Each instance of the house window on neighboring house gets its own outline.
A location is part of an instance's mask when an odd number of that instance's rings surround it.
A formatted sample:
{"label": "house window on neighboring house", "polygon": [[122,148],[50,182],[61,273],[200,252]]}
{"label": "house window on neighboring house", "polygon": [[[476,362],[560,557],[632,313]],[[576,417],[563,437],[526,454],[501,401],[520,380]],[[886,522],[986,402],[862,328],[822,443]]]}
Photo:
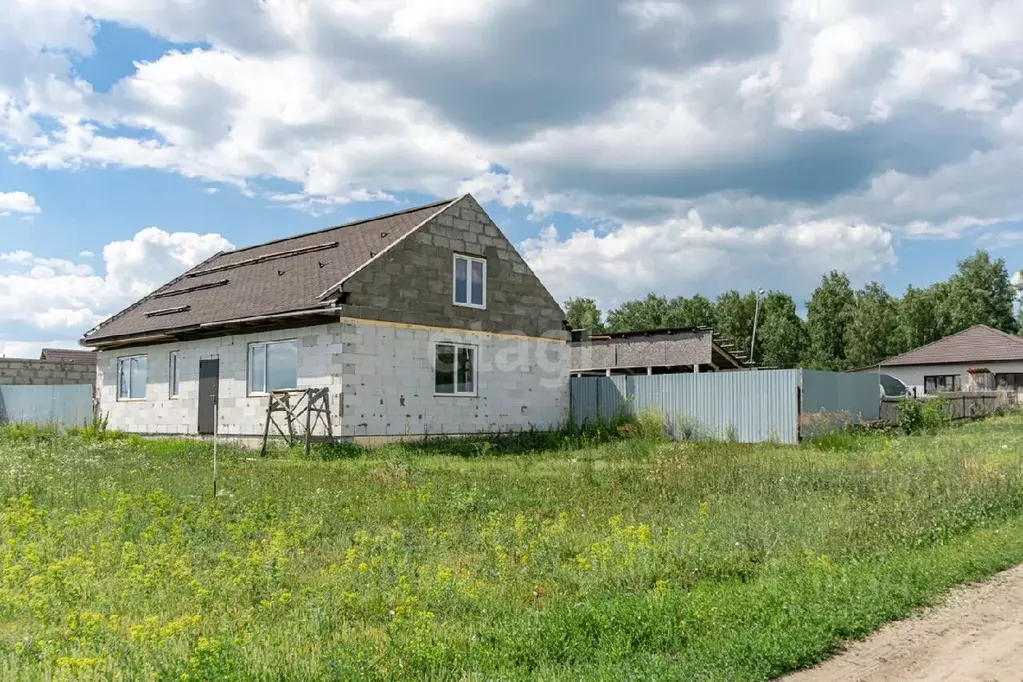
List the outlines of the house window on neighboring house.
{"label": "house window on neighboring house", "polygon": [[170,353],[169,364],[169,398],[177,398],[179,395],[179,375],[178,352],[174,351]]}
{"label": "house window on neighboring house", "polygon": [[249,344],[249,394],[264,394],[276,390],[297,389],[298,379],[298,341],[291,340],[278,342]]}
{"label": "house window on neighboring house", "polygon": [[118,400],[141,400],[146,398],[147,370],[147,355],[117,358],[118,390]]}
{"label": "house window on neighboring house", "polygon": [[955,391],[959,390],[961,385],[958,375],[934,375],[934,376],[924,376],[924,389],[926,394]]}
{"label": "house window on neighboring house", "polygon": [[471,396],[476,396],[476,346],[448,343],[438,343],[436,347],[435,382],[435,391],[436,395]]}
{"label": "house window on neighboring house", "polygon": [[457,305],[478,308],[486,308],[486,260],[463,255],[455,254],[454,259],[454,303]]}
{"label": "house window on neighboring house", "polygon": [[1023,388],[1023,374],[1015,373],[1000,373],[995,375],[995,382],[996,390],[1007,391],[1016,391]]}

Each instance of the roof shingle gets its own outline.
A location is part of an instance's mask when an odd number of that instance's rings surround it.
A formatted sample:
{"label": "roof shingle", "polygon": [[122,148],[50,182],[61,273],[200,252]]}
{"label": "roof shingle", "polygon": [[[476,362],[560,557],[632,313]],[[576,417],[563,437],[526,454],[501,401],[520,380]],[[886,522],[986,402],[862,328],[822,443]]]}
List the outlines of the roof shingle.
{"label": "roof shingle", "polygon": [[40,360],[46,360],[69,363],[92,365],[97,364],[97,356],[95,352],[91,351],[67,349],[43,349],[40,356]]}
{"label": "roof shingle", "polygon": [[884,361],[880,365],[889,367],[910,365],[937,364],[957,364],[979,362],[1012,361],[1023,361],[1023,339],[1000,331],[984,325],[978,325]]}
{"label": "roof shingle", "polygon": [[320,308],[320,296],[453,202],[446,200],[403,211],[215,255],[101,324],[82,341],[88,345],[107,339],[193,327],[199,325]]}

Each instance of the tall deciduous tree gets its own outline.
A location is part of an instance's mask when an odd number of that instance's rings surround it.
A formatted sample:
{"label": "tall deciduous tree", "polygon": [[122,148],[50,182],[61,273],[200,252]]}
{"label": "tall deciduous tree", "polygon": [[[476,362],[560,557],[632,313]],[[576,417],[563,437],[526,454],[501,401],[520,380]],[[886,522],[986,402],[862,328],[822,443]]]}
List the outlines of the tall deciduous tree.
{"label": "tall deciduous tree", "polygon": [[808,346],[808,338],[804,321],[799,317],[794,301],[788,294],[773,291],[768,293],[762,302],[760,322],[758,326],[754,360],[764,367],[789,368],[797,367]]}
{"label": "tall deciduous tree", "polygon": [[737,290],[731,290],[720,295],[717,299],[715,305],[715,332],[732,343],[744,354],[748,356],[753,332],[753,325],[756,306],[756,295],[753,291],[743,296]]}
{"label": "tall deciduous tree", "polygon": [[573,330],[587,330],[591,332],[599,332],[603,330],[602,314],[595,300],[591,298],[571,298],[564,305],[568,323]]}
{"label": "tall deciduous tree", "polygon": [[855,298],[849,279],[844,273],[833,271],[826,275],[807,303],[807,329],[810,341],[806,365],[814,368],[832,370],[839,370],[847,367],[845,348],[845,330],[854,308]]}
{"label": "tall deciduous tree", "polygon": [[948,325],[943,334],[951,334],[977,324],[983,324],[1006,332],[1015,333],[1018,329],[1014,311],[1015,289],[1011,281],[1003,259],[992,260],[986,251],[978,251],[971,257],[958,262],[958,271],[948,282],[947,296],[942,307],[942,313]]}
{"label": "tall deciduous tree", "polygon": [[909,285],[899,304],[899,312],[900,332],[903,338],[903,344],[906,349],[914,349],[944,337],[945,326],[942,321],[942,309],[947,287],[946,283],[940,283],[924,290]]}
{"label": "tall deciduous tree", "polygon": [[899,308],[897,300],[891,297],[882,285],[876,282],[871,282],[855,293],[855,304],[845,329],[845,353],[848,364],[853,367],[862,367],[875,364],[887,358],[902,352],[904,344],[902,331],[899,322]]}
{"label": "tall deciduous tree", "polygon": [[[890,296],[876,281],[854,293],[847,275],[834,270],[823,278],[807,303],[807,320],[802,321],[790,296],[781,292],[770,292],[762,302],[754,359],[762,366],[789,367],[800,365],[813,368],[835,370],[870,365],[907,349],[916,348],[978,323],[1010,332],[1020,329],[1014,307],[1023,290],[1010,279],[1003,259],[992,260],[986,252],[981,251],[958,263],[958,272],[945,282],[939,282],[926,289],[908,287],[901,301]],[[608,314],[606,325],[601,324],[601,315],[594,299],[571,299],[564,307],[573,328],[621,332],[673,327],[712,326],[718,335],[731,341],[740,352],[749,355],[757,298],[754,292],[742,294],[735,290],[722,293],[714,303],[699,295],[669,299],[652,293],[642,299],[626,302]]]}
{"label": "tall deciduous tree", "polygon": [[662,328],[666,326],[665,321],[668,305],[666,298],[650,293],[643,299],[625,302],[608,314],[608,328],[613,332],[621,332],[638,331]]}
{"label": "tall deciduous tree", "polygon": [[715,312],[713,303],[705,297],[700,295],[696,295],[691,298],[681,297],[674,298],[668,302],[665,316],[662,321],[665,327],[689,327],[714,326],[715,320]]}

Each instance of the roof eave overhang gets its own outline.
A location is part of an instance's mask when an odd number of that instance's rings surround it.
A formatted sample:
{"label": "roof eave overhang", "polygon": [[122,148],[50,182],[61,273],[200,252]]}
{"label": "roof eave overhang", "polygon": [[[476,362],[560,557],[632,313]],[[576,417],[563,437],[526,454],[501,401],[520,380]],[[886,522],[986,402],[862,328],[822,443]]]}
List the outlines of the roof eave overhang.
{"label": "roof eave overhang", "polygon": [[260,316],[246,317],[150,331],[143,333],[94,338],[88,336],[80,340],[80,345],[101,350],[105,350],[140,345],[149,345],[179,340],[189,340],[214,337],[239,332],[250,333],[270,328],[285,328],[307,325],[309,319],[323,318],[328,319],[337,319],[340,309],[333,305],[327,306],[322,305],[312,308]]}

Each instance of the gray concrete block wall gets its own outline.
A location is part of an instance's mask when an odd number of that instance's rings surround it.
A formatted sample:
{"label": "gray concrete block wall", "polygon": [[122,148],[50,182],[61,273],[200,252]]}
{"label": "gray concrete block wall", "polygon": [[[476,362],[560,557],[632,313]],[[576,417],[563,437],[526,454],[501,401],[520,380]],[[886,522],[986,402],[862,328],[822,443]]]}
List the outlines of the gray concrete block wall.
{"label": "gray concrete block wall", "polygon": [[[269,397],[248,395],[248,349],[250,343],[298,339],[298,388],[329,388],[332,423],[336,436],[340,430],[342,372],[340,323],[314,326],[100,352],[99,372],[100,412],[109,417],[109,427],[129,432],[145,434],[190,435],[198,432],[198,385],[200,360],[217,358],[220,362],[219,432],[225,435],[240,436],[262,436]],[[135,355],[147,355],[148,364],[146,396],[144,400],[117,400],[117,359]],[[169,397],[170,354],[178,351],[179,377],[179,397]]]}
{"label": "gray concrete block wall", "polygon": [[711,364],[713,356],[712,335],[709,331],[684,335],[652,337],[636,337],[572,344],[572,368],[576,370],[588,370],[621,367],[636,367]]}
{"label": "gray concrete block wall", "polygon": [[[530,338],[461,330],[428,328],[345,318],[342,325],[344,393],[343,435],[350,437],[417,436],[428,434],[463,434],[534,428],[549,429],[566,424],[569,414],[569,354],[567,344],[560,339]],[[441,341],[474,345],[477,354],[476,397],[435,396],[435,345]]]}
{"label": "gray concrete block wall", "polygon": [[[344,316],[389,322],[540,337],[558,335],[567,340],[568,335],[563,328],[564,313],[505,236],[473,198],[465,197],[395,246],[342,285],[349,301],[344,307]],[[456,253],[485,258],[487,263],[486,310],[459,306],[453,304],[453,258]]]}
{"label": "gray concrete block wall", "polygon": [[0,358],[0,385],[74,385],[89,384],[94,385],[96,381],[96,365],[72,363],[55,361]]}

